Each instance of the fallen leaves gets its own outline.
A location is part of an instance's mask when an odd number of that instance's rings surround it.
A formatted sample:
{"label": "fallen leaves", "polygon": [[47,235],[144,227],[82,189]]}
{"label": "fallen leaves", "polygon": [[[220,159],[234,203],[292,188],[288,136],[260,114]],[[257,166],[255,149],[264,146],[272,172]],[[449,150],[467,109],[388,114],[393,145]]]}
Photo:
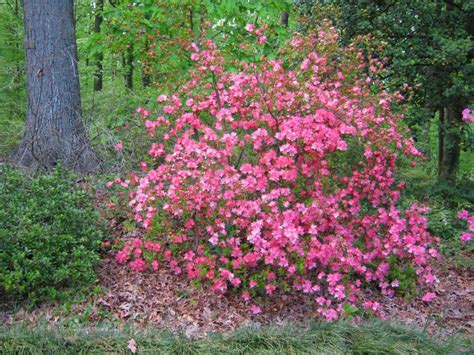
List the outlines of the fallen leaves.
{"label": "fallen leaves", "polygon": [[[164,267],[158,272],[147,272],[137,273],[116,263],[111,252],[103,259],[99,272],[100,286],[104,292],[82,303],[74,304],[68,314],[56,314],[57,306],[46,304],[32,312],[21,310],[15,314],[4,312],[0,314],[0,318],[4,324],[11,324],[16,321],[26,320],[33,324],[43,319],[51,324],[70,320],[74,317],[87,318],[89,322],[104,323],[104,317],[107,322],[117,325],[133,322],[134,327],[138,328],[150,325],[180,332],[191,338],[203,337],[210,332],[228,332],[242,325],[271,323],[280,324],[289,321],[305,325],[317,316],[316,308],[308,295],[292,294],[265,296],[262,307],[262,313],[252,316],[247,305],[236,295],[219,296],[205,287],[194,288],[184,276],[177,276]],[[389,298],[383,297],[374,290],[367,296],[372,299],[376,296],[387,318],[423,327],[432,332],[436,331],[445,333],[464,332],[474,337],[474,275],[473,271],[446,270],[441,268],[436,272],[440,279],[434,290],[438,297],[429,303],[424,302],[420,299],[406,300],[400,297]],[[137,351],[137,345],[134,339],[130,339],[127,346],[133,354]]]}
{"label": "fallen leaves", "polygon": [[137,344],[136,342],[133,338],[129,340],[127,347],[131,352],[133,354],[135,354],[137,351]]}

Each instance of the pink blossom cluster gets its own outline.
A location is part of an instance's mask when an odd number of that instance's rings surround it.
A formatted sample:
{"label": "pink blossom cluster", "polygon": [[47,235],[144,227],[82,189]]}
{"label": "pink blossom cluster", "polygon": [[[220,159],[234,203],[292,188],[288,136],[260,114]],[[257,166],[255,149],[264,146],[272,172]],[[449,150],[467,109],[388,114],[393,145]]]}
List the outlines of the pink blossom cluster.
{"label": "pink blossom cluster", "polygon": [[462,112],[462,118],[464,122],[469,123],[474,123],[474,112],[468,108],[465,108]]}
{"label": "pink blossom cluster", "polygon": [[[117,253],[116,261],[128,264],[138,272],[150,266],[155,270],[164,262],[177,274],[184,273],[191,279],[207,281],[216,293],[225,293],[231,288],[239,290],[255,315],[261,311],[255,301],[260,297],[291,290],[313,295],[321,314],[328,319],[336,319],[344,313],[343,304],[361,304],[360,291],[365,284],[377,285],[385,295],[392,296],[400,283],[390,274],[393,263],[408,263],[416,270],[420,284],[431,284],[436,281],[429,263],[440,255],[434,247],[436,240],[429,235],[423,207],[415,205],[403,211],[396,205],[403,185],[395,180],[396,162],[403,155],[412,159],[420,156],[411,139],[407,139],[399,125],[401,117],[390,110],[400,97],[384,91],[380,82],[372,76],[382,67],[378,61],[366,58],[355,46],[340,48],[335,30],[328,28],[311,37],[295,36],[276,59],[263,58],[258,64],[240,63],[239,70],[224,71],[224,59],[213,43],[208,40],[192,57],[196,64],[191,80],[172,96],[158,96],[163,110],[153,119],[149,111],[140,109],[150,135],[159,137],[148,153],[148,164],[143,163],[144,176],[131,178],[130,204],[134,217],[148,232],[147,241],[135,240]],[[257,43],[262,42],[263,32],[248,25],[247,30],[255,33]],[[367,300],[362,305],[376,312],[381,307],[378,303]]]}
{"label": "pink blossom cluster", "polygon": [[474,215],[469,215],[469,213],[467,210],[463,210],[459,212],[457,216],[459,219],[467,221],[469,231],[467,232],[462,233],[460,237],[461,241],[466,242],[470,241],[470,240],[474,239]]}

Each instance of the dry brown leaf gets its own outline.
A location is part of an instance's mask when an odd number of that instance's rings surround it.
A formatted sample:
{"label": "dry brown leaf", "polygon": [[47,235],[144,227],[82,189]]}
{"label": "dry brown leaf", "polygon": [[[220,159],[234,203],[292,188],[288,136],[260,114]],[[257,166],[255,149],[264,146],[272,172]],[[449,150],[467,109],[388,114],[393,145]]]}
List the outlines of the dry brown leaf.
{"label": "dry brown leaf", "polygon": [[132,354],[135,354],[137,350],[137,344],[136,342],[133,338],[129,340],[128,345],[129,346],[127,346],[129,350],[130,350]]}

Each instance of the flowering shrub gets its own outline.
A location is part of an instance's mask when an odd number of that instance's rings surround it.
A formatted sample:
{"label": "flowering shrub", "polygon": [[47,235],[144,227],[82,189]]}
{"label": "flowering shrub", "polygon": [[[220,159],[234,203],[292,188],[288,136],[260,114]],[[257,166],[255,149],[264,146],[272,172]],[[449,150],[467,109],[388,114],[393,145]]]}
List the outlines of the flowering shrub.
{"label": "flowering shrub", "polygon": [[457,215],[459,219],[467,222],[468,226],[469,232],[465,232],[461,234],[460,239],[463,242],[467,242],[473,239],[474,237],[474,216],[470,215],[468,211],[466,210],[462,210]]}
{"label": "flowering shrub", "polygon": [[[358,295],[364,283],[377,284],[385,295],[393,295],[399,284],[392,271],[396,266],[397,274],[411,271],[422,285],[436,282],[429,262],[440,255],[433,247],[435,240],[428,234],[424,208],[414,205],[404,211],[396,207],[403,184],[395,181],[396,162],[402,154],[412,159],[421,155],[399,127],[400,116],[390,110],[401,96],[386,93],[375,75],[382,68],[376,59],[367,60],[355,46],[340,48],[335,30],[327,28],[310,37],[295,36],[276,59],[261,58],[258,64],[241,62],[237,71],[223,71],[223,57],[213,43],[207,40],[201,49],[194,45],[192,59],[197,64],[190,81],[170,97],[161,94],[157,100],[163,104],[163,113],[155,117],[143,107],[139,109],[150,135],[157,137],[149,152],[147,163],[142,162],[143,176],[117,182],[123,186],[134,185],[129,195],[134,217],[149,232],[146,240],[136,239],[117,253],[116,259],[139,271],[149,268],[156,270],[165,262],[177,274],[184,273],[191,279],[208,281],[215,292],[224,293],[230,288],[241,289],[243,301],[251,302],[252,313],[260,313],[254,298],[292,289],[314,295],[321,314],[328,319],[335,319],[344,312],[344,305],[361,303]],[[264,29],[248,26],[249,36],[255,36],[256,43],[265,43]],[[369,300],[362,305],[376,312],[381,305]]]}

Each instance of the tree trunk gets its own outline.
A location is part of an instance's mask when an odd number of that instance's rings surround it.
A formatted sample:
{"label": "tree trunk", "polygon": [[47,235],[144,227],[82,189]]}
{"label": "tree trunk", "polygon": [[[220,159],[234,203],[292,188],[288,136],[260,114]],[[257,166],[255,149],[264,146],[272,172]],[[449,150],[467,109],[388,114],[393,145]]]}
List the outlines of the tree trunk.
{"label": "tree trunk", "polygon": [[287,12],[282,12],[281,15],[280,19],[281,25],[284,25],[282,26],[288,27],[289,19],[289,13]]}
{"label": "tree trunk", "polygon": [[443,107],[439,111],[438,133],[438,179],[440,179],[441,175],[441,166],[444,159],[445,139],[444,128],[445,130],[445,112]]}
{"label": "tree trunk", "polygon": [[446,182],[455,183],[457,169],[459,164],[460,152],[461,151],[460,146],[461,141],[460,128],[461,116],[462,108],[445,108],[443,134],[444,132],[444,143],[441,158],[439,162],[439,180],[442,182]]}
{"label": "tree trunk", "polygon": [[133,45],[128,45],[126,50],[122,58],[123,66],[125,71],[124,76],[125,83],[125,87],[131,90],[133,89],[133,72],[134,68],[133,59],[134,59],[133,54]]}
{"label": "tree trunk", "polygon": [[149,69],[144,67],[143,69],[142,67],[142,84],[145,88],[150,86],[151,80],[150,74],[148,73]]}
{"label": "tree trunk", "polygon": [[[150,68],[148,66],[146,62],[142,63],[141,75],[142,77],[142,83],[143,87],[149,87],[151,82],[150,72]],[[147,38],[145,45],[145,51],[148,53],[150,49],[149,46],[149,42]]]}
{"label": "tree trunk", "polygon": [[13,162],[31,169],[44,169],[49,170],[59,163],[78,172],[85,173],[96,171],[99,166],[98,158],[91,148],[86,135],[85,127],[81,119],[81,102],[75,37],[73,0],[24,0],[24,13],[27,89],[27,113],[25,131],[21,142],[12,155]]}
{"label": "tree trunk", "polygon": [[[94,91],[101,91],[103,87],[103,52],[96,55],[96,68],[94,84]],[[95,13],[94,30],[95,34],[99,34],[101,30],[101,25],[103,21],[103,14],[104,0],[98,0],[96,3]]]}

